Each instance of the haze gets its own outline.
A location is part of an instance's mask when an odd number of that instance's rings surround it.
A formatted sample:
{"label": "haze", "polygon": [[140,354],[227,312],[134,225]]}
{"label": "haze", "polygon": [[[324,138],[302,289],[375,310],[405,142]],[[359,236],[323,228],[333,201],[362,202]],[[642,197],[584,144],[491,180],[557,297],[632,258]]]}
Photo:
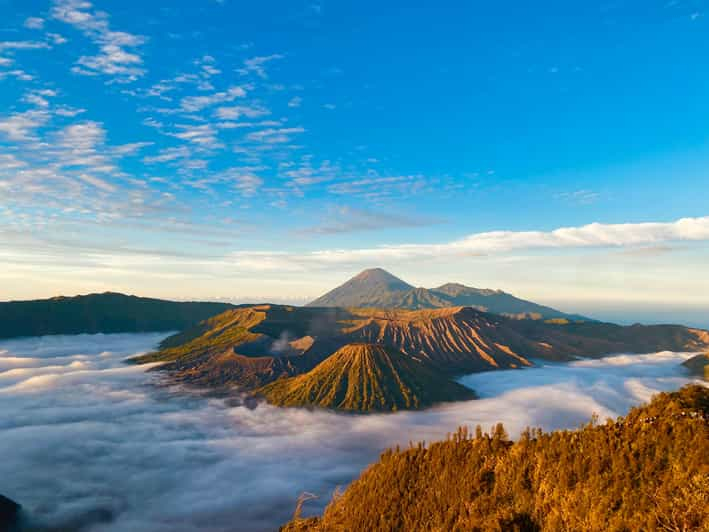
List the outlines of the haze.
{"label": "haze", "polygon": [[3,494],[21,502],[34,522],[76,528],[82,525],[98,525],[105,532],[216,531],[273,530],[291,516],[297,496],[305,490],[320,496],[306,507],[309,514],[321,510],[336,486],[345,486],[387,446],[440,439],[460,425],[488,427],[501,420],[514,437],[527,426],[540,426],[546,429],[578,427],[596,413],[602,419],[623,414],[633,405],[646,401],[659,390],[674,390],[690,380],[679,363],[690,355],[671,353],[619,356],[560,365],[540,362],[539,368],[474,374],[459,380],[477,391],[482,399],[416,412],[361,416],[272,407],[262,403],[252,410],[234,401],[156,386],[156,373],[145,373],[145,367],[121,364],[124,357],[154,348],[164,334],[121,334],[43,337],[0,342],[0,404],[12,404],[12,413],[0,420],[0,476],[3,480]]}

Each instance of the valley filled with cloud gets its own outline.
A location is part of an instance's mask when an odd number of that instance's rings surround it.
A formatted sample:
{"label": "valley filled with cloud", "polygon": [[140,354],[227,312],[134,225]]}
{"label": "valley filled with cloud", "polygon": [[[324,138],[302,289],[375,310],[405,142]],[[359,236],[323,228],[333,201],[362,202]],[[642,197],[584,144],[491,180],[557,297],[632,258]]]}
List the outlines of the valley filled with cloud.
{"label": "valley filled with cloud", "polygon": [[527,426],[549,429],[578,427],[596,413],[600,419],[625,414],[630,407],[648,400],[656,391],[677,389],[689,380],[680,363],[690,355],[666,352],[646,355],[621,355],[560,365],[543,362],[531,369],[478,373],[459,380],[476,391],[482,399],[437,407],[426,411],[362,416],[273,407],[263,403],[246,405],[237,397],[222,397],[162,385],[157,373],[124,363],[125,358],[155,348],[164,333],[38,337],[0,342],[0,452],[4,458],[0,463],[3,494],[23,504],[28,519],[41,526],[87,527],[106,532],[271,530],[290,518],[299,494],[306,491],[319,496],[306,505],[306,514],[320,511],[336,487],[348,484],[388,446],[441,439],[461,425],[487,428],[501,420],[513,437]]}

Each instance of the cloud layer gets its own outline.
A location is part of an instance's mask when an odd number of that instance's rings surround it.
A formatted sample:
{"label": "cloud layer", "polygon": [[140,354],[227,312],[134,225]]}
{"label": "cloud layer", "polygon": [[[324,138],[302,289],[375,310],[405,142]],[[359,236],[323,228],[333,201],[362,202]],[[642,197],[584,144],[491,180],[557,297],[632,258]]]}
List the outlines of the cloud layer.
{"label": "cloud layer", "polygon": [[476,233],[455,241],[437,244],[410,244],[388,245],[372,248],[348,249],[328,249],[299,254],[295,253],[243,252],[233,253],[232,257],[238,265],[260,269],[267,267],[283,269],[318,267],[342,264],[374,264],[423,259],[448,258],[496,254],[520,250],[628,247],[687,241],[709,241],[709,216],[693,218],[685,218],[665,223],[611,224],[594,223],[577,227],[563,227],[548,232],[538,231],[497,231]]}
{"label": "cloud layer", "polygon": [[441,438],[460,425],[489,425],[502,420],[513,435],[528,425],[547,428],[576,427],[595,412],[602,417],[621,415],[632,405],[645,401],[656,391],[677,388],[688,380],[678,365],[687,355],[668,353],[644,356],[621,356],[566,365],[549,365],[529,370],[486,373],[464,377],[461,382],[476,389],[484,398],[425,411],[371,416],[350,416],[294,409],[280,409],[261,404],[252,409],[233,401],[155,386],[155,374],[121,363],[122,358],[154,347],[161,334],[125,335],[26,338],[0,343],[0,441],[2,493],[23,503],[33,518],[48,524],[71,526],[93,524],[92,530],[115,532],[272,530],[291,515],[297,495],[307,490],[321,496],[308,510],[319,511],[335,487],[349,482],[387,446]]}

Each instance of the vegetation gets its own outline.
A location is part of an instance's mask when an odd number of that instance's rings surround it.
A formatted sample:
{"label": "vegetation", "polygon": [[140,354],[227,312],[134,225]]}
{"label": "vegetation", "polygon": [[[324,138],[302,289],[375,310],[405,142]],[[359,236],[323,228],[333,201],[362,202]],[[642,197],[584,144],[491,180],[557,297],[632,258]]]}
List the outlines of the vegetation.
{"label": "vegetation", "polygon": [[694,385],[677,392],[658,394],[649,405],[634,409],[625,417],[599,425],[593,422],[578,430],[547,432],[527,429],[516,442],[510,441],[502,425],[498,423],[488,435],[478,427],[473,435],[462,429],[444,441],[429,445],[419,444],[405,450],[389,450],[343,493],[337,493],[321,517],[303,519],[296,515],[283,531],[465,531],[704,531],[709,529],[709,389]]}
{"label": "vegetation", "polygon": [[[621,352],[649,352],[662,350],[693,351],[709,347],[709,332],[677,326],[638,326],[626,327],[596,322],[585,323],[511,319],[465,307],[417,310],[393,309],[349,309],[271,305],[258,305],[231,309],[163,340],[159,351],[134,358],[137,363],[164,362],[156,370],[165,371],[173,381],[203,386],[252,390],[284,377],[291,377],[309,372],[343,346],[354,343],[379,344],[401,353],[413,363],[399,366],[436,372],[438,381],[448,383],[451,376],[490,369],[532,366],[531,359],[570,360],[577,356],[598,356]],[[278,387],[278,397],[272,395],[272,401],[282,403],[286,394],[289,403],[338,407],[328,391],[316,384],[323,375],[314,380],[300,380],[287,394],[283,384]],[[449,401],[459,396],[448,386],[440,389],[450,394]],[[314,388],[320,390],[316,400],[309,395]],[[351,402],[364,407],[369,399]],[[386,400],[387,408],[397,405],[397,401]],[[353,376],[343,374],[341,387],[346,388],[345,379]],[[441,392],[433,400],[447,400]]]}
{"label": "vegetation", "polygon": [[416,288],[382,269],[374,268],[362,272],[342,285],[308,304],[314,307],[353,307],[409,309],[413,310],[467,306],[483,311],[499,314],[518,319],[542,319],[565,318],[572,320],[588,320],[582,316],[566,314],[555,309],[517,298],[500,290],[478,289],[455,283],[449,283],[433,289]]}
{"label": "vegetation", "polygon": [[210,317],[225,311],[233,306],[225,303],[197,302],[177,302],[131,296],[115,293],[105,293],[70,297],[58,297],[41,300],[0,302],[0,338],[63,334],[136,332],[182,330]]}
{"label": "vegetation", "polygon": [[476,396],[470,389],[448,379],[422,362],[390,348],[374,344],[347,344],[309,372],[292,378],[278,380],[256,391],[270,402],[280,406],[316,406],[348,411],[365,412],[423,408],[439,402],[472,399]]}
{"label": "vegetation", "polygon": [[697,355],[684,362],[683,365],[688,368],[691,374],[709,381],[709,352]]}

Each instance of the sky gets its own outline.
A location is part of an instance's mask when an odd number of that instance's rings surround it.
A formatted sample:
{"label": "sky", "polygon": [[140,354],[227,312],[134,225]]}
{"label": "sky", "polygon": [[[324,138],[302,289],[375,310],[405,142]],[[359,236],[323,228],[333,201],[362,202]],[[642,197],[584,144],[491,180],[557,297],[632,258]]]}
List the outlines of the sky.
{"label": "sky", "polygon": [[0,301],[112,290],[165,298],[307,301],[367,267],[384,267],[413,284],[432,287],[450,281],[504,290],[567,310],[630,316],[654,308],[709,317],[709,176],[709,2],[697,0],[585,2],[385,2],[186,0],[156,1],[0,0]]}

